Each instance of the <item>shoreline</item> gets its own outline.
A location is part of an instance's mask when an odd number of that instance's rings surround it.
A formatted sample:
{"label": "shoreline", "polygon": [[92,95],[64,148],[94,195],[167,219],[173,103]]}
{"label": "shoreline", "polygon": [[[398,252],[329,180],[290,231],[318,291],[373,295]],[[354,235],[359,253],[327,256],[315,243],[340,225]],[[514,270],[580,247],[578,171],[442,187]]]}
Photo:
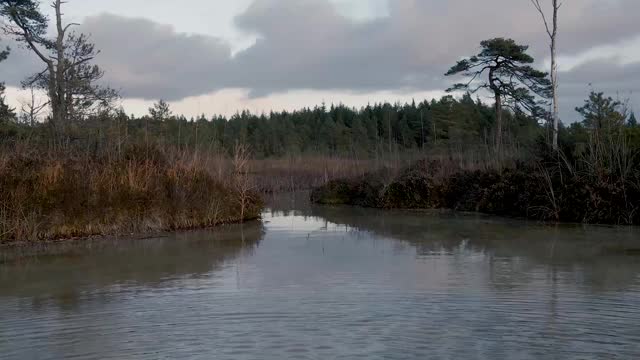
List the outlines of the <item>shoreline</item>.
{"label": "shoreline", "polygon": [[145,232],[122,234],[97,234],[84,236],[66,237],[39,240],[35,241],[8,241],[0,242],[0,250],[9,249],[34,249],[39,246],[58,245],[63,245],[67,243],[77,243],[85,241],[102,240],[106,241],[113,240],[141,240],[168,237],[169,234],[214,229],[218,229],[227,226],[234,225],[238,225],[262,221],[262,215],[241,220],[228,221],[209,226],[183,227],[179,227],[174,229],[149,232]]}
{"label": "shoreline", "polygon": [[373,173],[357,178],[335,180],[313,190],[310,197],[312,203],[324,205],[349,205],[370,208],[468,212],[551,223],[634,226],[640,225],[640,189],[632,180],[602,179],[588,173],[580,174],[553,163],[548,164],[531,161],[510,167],[479,169],[471,170],[458,167],[453,164],[434,161],[421,161],[403,170],[391,179],[385,179],[382,174]]}
{"label": "shoreline", "polygon": [[362,209],[370,209],[385,212],[399,212],[420,213],[433,216],[442,215],[447,215],[456,216],[456,215],[472,217],[474,216],[483,218],[494,219],[512,220],[517,221],[535,224],[548,227],[557,226],[594,227],[615,229],[619,228],[640,229],[640,225],[623,225],[600,223],[590,223],[570,222],[541,220],[524,217],[520,217],[504,215],[499,215],[474,211],[457,210],[446,208],[389,208],[367,207],[358,205],[344,204],[323,204],[313,203],[313,205],[331,208],[332,207],[347,207]]}

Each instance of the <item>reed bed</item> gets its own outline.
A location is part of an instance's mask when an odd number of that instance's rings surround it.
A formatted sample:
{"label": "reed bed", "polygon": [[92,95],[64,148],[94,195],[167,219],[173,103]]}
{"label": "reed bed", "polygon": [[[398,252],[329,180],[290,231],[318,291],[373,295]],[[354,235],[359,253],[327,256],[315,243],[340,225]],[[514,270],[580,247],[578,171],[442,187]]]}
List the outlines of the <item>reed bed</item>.
{"label": "reed bed", "polygon": [[[225,162],[213,156],[149,147],[131,146],[117,154],[107,153],[97,155],[85,152],[27,151],[3,151],[0,156],[0,242],[29,242],[64,238],[153,232],[213,226],[224,223],[238,222],[259,217],[263,205],[260,196],[249,189],[241,194],[234,184],[238,177],[227,176],[229,171]],[[234,169],[238,174],[244,171]]]}

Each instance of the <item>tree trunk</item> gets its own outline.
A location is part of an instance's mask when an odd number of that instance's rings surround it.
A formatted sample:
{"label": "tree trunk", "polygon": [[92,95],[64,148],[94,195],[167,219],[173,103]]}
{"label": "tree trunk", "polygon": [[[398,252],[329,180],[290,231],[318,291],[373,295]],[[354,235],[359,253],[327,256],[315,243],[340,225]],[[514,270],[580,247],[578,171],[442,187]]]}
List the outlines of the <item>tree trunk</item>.
{"label": "tree trunk", "polygon": [[501,155],[502,141],[502,101],[501,91],[500,87],[496,84],[497,80],[495,77],[495,71],[499,68],[495,67],[491,67],[489,71],[489,80],[490,88],[493,92],[495,97],[496,126],[495,147],[496,152],[499,156]]}
{"label": "tree trunk", "polygon": [[500,156],[502,149],[502,117],[503,113],[502,108],[502,101],[500,93],[496,93],[495,96],[496,120],[496,151]]}
{"label": "tree trunk", "polygon": [[52,64],[48,64],[49,72],[48,97],[49,95],[51,110],[51,126],[53,130],[53,134],[56,139],[60,132],[61,121],[60,108],[57,99],[57,92],[55,70],[55,66]]}
{"label": "tree trunk", "polygon": [[557,89],[558,91],[557,72],[557,65],[555,57],[555,39],[552,46],[552,70],[551,75],[553,98],[553,149],[558,151],[558,143],[559,121],[559,113],[558,96]]}
{"label": "tree trunk", "polygon": [[393,151],[392,150],[392,131],[390,115],[390,110],[387,114],[388,126],[388,139],[389,151],[389,155],[391,155]]}
{"label": "tree trunk", "polygon": [[553,136],[552,145],[554,150],[558,151],[559,112],[558,95],[558,80],[556,54],[556,44],[558,28],[558,13],[561,5],[560,0],[551,0],[553,8],[552,21],[550,25],[548,21],[542,6],[539,0],[531,0],[534,6],[541,16],[547,33],[551,41],[550,45],[551,55],[551,80],[553,103],[553,112],[552,116],[553,120]]}
{"label": "tree trunk", "polygon": [[64,125],[65,120],[67,113],[66,108],[67,106],[65,97],[66,93],[64,76],[65,72],[66,63],[64,51],[64,29],[62,25],[61,0],[55,0],[56,24],[57,29],[56,46],[56,50],[57,62],[55,71],[56,97],[51,99],[52,103],[56,103],[57,110],[55,116],[59,125]]}
{"label": "tree trunk", "polygon": [[424,123],[423,114],[423,110],[420,111],[421,123],[421,150],[424,150],[425,141],[424,136]]}
{"label": "tree trunk", "polygon": [[551,35],[551,76],[553,100],[553,149],[557,151],[558,149],[559,114],[558,93],[558,77],[557,73],[556,50],[556,44],[558,25],[558,13],[559,7],[558,0],[553,0],[553,29]]}

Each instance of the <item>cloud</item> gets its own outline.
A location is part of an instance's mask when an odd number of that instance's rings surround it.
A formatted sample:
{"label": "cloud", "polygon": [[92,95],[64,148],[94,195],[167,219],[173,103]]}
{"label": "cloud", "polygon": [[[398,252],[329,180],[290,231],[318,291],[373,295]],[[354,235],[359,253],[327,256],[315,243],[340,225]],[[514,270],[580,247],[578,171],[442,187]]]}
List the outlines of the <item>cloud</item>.
{"label": "cloud", "polygon": [[[159,24],[142,18],[130,18],[107,14],[85,18],[81,26],[74,30],[90,35],[90,41],[94,42],[100,51],[95,61],[105,70],[104,82],[121,91],[123,96],[132,98],[177,100],[191,96],[203,94],[225,86],[215,81],[220,78],[224,78],[231,58],[231,47],[222,40],[214,37],[203,35],[179,33],[170,25]],[[43,64],[31,53],[13,41],[7,43],[13,50],[8,60],[0,65],[0,78],[9,85],[18,86],[24,78],[44,68]]]}
{"label": "cloud", "polygon": [[45,68],[44,64],[35,56],[32,53],[25,49],[23,45],[9,39],[4,39],[0,44],[3,48],[8,46],[10,49],[10,53],[8,58],[0,64],[0,81],[6,82],[8,85],[19,86],[26,77],[41,71]]}
{"label": "cloud", "polygon": [[[213,36],[181,33],[172,27],[144,19],[105,14],[85,18],[80,30],[91,34],[93,40],[102,51],[97,61],[106,71],[105,80],[128,98],[177,100],[227,89],[245,89],[254,97],[300,90],[367,92],[390,91],[401,93],[441,90],[456,79],[445,79],[442,75],[458,58],[476,53],[480,40],[499,36],[512,37],[519,42],[531,45],[531,52],[541,61],[548,55],[547,40],[541,20],[528,0],[483,0],[480,7],[477,0],[388,0],[385,16],[357,20],[347,16],[330,0],[255,0],[234,21],[238,31],[255,36],[257,41],[246,49],[232,55],[232,46],[224,40]],[[566,2],[561,11],[560,51],[562,55],[571,56],[605,44],[617,43],[640,35],[636,14],[640,13],[640,0],[573,0]],[[598,73],[606,89],[631,88],[633,76],[625,76],[623,72],[638,70],[632,65],[618,65],[611,59],[600,59],[598,64],[579,66],[563,75],[563,92],[569,98],[577,97]],[[41,68],[34,56],[16,51],[5,64],[0,64],[0,77],[14,86],[27,74]],[[607,63],[620,72],[607,73]]]}
{"label": "cloud", "polygon": [[559,73],[561,111],[561,118],[566,122],[572,122],[580,119],[574,109],[576,106],[580,106],[587,97],[590,91],[604,92],[608,96],[618,98],[624,102],[629,101],[631,107],[635,104],[640,104],[640,61],[629,63],[621,63],[615,58],[606,58],[588,62],[578,66],[569,71]]}
{"label": "cloud", "polygon": [[223,76],[231,56],[231,47],[222,40],[209,36],[178,33],[172,26],[159,24],[143,19],[134,19],[111,15],[102,15],[86,18],[82,26],[81,31],[91,34],[92,41],[100,48],[101,52],[97,60],[106,70],[106,81],[120,88],[125,97],[146,98],[174,100],[205,93],[217,88],[215,80]]}
{"label": "cloud", "polygon": [[260,37],[255,45],[237,54],[232,63],[235,85],[265,93],[282,91],[290,89],[345,89],[363,91],[404,88],[408,86],[422,88],[435,85],[418,83],[425,73],[433,73],[436,69],[430,68],[430,64],[419,64],[413,61],[406,45],[388,36],[392,30],[387,19],[367,22],[355,22],[341,15],[328,1],[312,0],[258,0],[247,11],[236,19],[236,23],[241,29],[255,33]]}

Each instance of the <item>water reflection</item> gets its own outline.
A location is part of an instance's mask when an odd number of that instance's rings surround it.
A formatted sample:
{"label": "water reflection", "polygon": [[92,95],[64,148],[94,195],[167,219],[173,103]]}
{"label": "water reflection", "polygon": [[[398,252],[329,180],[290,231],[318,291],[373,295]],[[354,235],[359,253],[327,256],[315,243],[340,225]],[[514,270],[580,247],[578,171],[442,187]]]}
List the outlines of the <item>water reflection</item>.
{"label": "water reflection", "polygon": [[230,225],[215,229],[172,234],[144,239],[94,239],[45,245],[39,248],[6,249],[0,257],[0,297],[16,297],[30,300],[26,303],[37,309],[52,301],[63,309],[72,310],[78,307],[81,301],[110,301],[113,294],[121,295],[126,289],[157,288],[179,286],[181,280],[206,276],[220,269],[226,260],[232,259],[240,255],[249,256],[259,244],[264,234],[264,228],[260,222],[252,222],[241,225]]}
{"label": "water reflection", "polygon": [[311,206],[304,196],[274,198],[262,222],[154,239],[106,242],[98,241],[43,249],[33,254],[5,253],[0,268],[0,358],[102,358],[339,359],[497,359],[603,359],[640,357],[640,311],[636,305],[640,294],[640,259],[637,255],[638,229],[566,225],[554,227],[482,216],[370,210],[357,208]]}
{"label": "water reflection", "polygon": [[273,202],[271,207],[272,215],[295,215],[317,219],[356,231],[364,231],[395,241],[401,241],[415,248],[418,257],[436,257],[449,256],[454,260],[462,259],[453,266],[464,266],[470,257],[480,256],[489,264],[490,284],[497,287],[511,288],[530,282],[532,271],[544,271],[552,281],[556,276],[550,275],[561,271],[567,276],[566,281],[591,287],[594,291],[623,290],[638,283],[640,271],[640,228],[565,224],[561,225],[545,225],[540,223],[492,217],[478,214],[460,214],[441,212],[382,211],[353,207],[314,206],[306,201],[302,194],[291,199],[279,199]]}

